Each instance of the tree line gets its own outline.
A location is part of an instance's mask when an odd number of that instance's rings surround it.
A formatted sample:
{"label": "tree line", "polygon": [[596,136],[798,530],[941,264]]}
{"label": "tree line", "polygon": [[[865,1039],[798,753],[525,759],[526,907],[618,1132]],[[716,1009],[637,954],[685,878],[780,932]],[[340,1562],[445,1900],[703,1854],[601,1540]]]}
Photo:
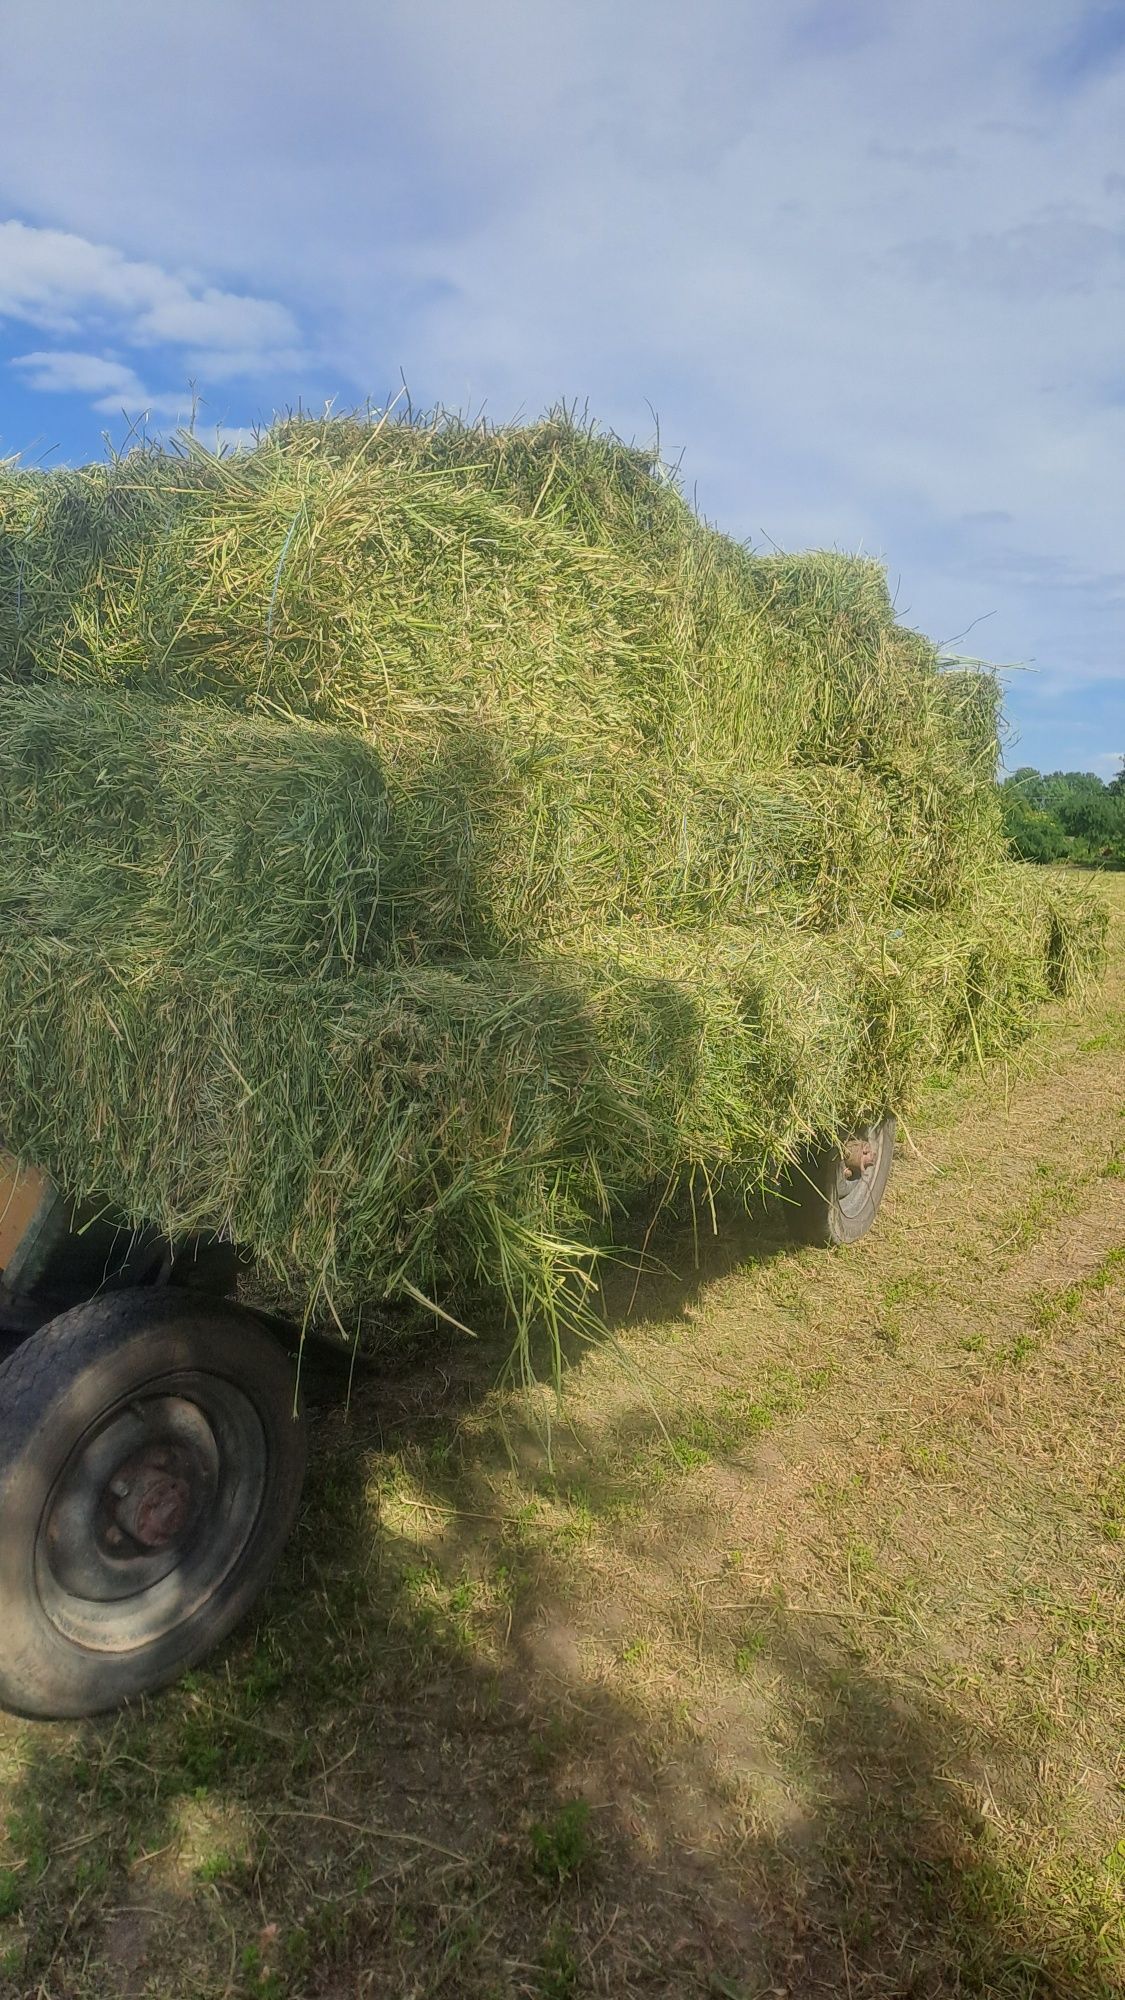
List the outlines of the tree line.
{"label": "tree line", "polygon": [[1000,792],[1005,831],[1015,853],[1025,860],[1040,862],[1068,860],[1115,868],[1125,866],[1125,761],[1120,771],[1108,783],[1090,772],[1058,772],[1043,774],[1030,767],[1020,767],[1002,782]]}

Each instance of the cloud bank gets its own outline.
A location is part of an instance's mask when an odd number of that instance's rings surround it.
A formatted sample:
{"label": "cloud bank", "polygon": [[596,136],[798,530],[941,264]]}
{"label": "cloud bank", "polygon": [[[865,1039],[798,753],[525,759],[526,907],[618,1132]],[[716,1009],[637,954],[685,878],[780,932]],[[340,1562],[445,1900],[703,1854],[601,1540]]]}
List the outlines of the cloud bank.
{"label": "cloud bank", "polygon": [[76,0],[42,0],[7,25],[6,69],[17,78],[0,135],[0,190],[13,221],[0,231],[0,314],[11,334],[9,379],[40,397],[174,417],[191,381],[236,424],[265,417],[277,401],[386,398],[406,375],[414,398],[511,414],[574,395],[626,435],[660,433],[709,515],[754,540],[860,546],[889,559],[904,612],[940,638],[1026,664],[1011,693],[1029,753],[1045,760],[1063,730],[1072,762],[1125,749],[1121,694],[1125,432],[1125,44],[1115,8],[1076,9],[1072,0],[953,0],[938,14],[917,0],[833,0],[781,10],[735,0],[565,0],[330,1],[315,15],[287,0],[79,6]]}

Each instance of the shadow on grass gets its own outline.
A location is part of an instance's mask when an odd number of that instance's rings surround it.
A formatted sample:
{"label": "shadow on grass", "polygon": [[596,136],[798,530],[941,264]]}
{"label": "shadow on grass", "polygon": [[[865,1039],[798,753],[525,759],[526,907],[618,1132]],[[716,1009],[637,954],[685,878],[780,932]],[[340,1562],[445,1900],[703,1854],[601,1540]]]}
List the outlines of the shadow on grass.
{"label": "shadow on grass", "polygon": [[[646,1321],[689,1324],[708,1289],[736,1273],[795,1255],[802,1245],[798,1204],[793,1193],[774,1192],[748,1205],[729,1198],[713,1215],[702,1204],[695,1215],[640,1202],[618,1221],[614,1246],[601,1254],[585,1331],[562,1322],[557,1335],[557,1355],[563,1374],[586,1361],[592,1347]],[[477,1313],[469,1303],[463,1309],[476,1337],[470,1343],[449,1340],[447,1328],[410,1305],[374,1308],[360,1334],[359,1379],[379,1382],[397,1405],[406,1378],[410,1395],[427,1395],[425,1375],[435,1367],[444,1401],[456,1380],[466,1401],[474,1401],[503,1379],[513,1359],[512,1333],[496,1321],[494,1303],[485,1301]],[[532,1381],[551,1382],[556,1362],[555,1336],[540,1327],[529,1335],[528,1359]],[[328,1394],[342,1372],[330,1353],[337,1340],[329,1333],[321,1345]]]}
{"label": "shadow on grass", "polygon": [[680,1706],[629,1700],[573,1646],[544,1653],[542,1608],[563,1595],[573,1554],[564,1537],[528,1548],[518,1516],[474,1511],[464,1484],[456,1513],[437,1499],[415,1503],[442,1517],[440,1561],[395,1522],[411,1503],[387,1485],[380,1446],[429,1451],[437,1494],[458,1384],[433,1369],[392,1408],[365,1389],[350,1416],[322,1415],[306,1517],[257,1625],[179,1688],[117,1716],[73,1727],[12,1728],[6,1797],[7,1861],[0,1873],[0,1990],[7,2000],[227,1996],[227,2000],[341,2000],[348,1995],[504,1997],[759,1996],[997,1996],[1002,2000],[1114,1994],[1110,1944],[1008,1871],[962,1777],[970,1763],[1006,1769],[1010,1810],[1033,1809],[1034,1774],[1012,1766],[1005,1746],[966,1742],[964,1723],[874,1674],[846,1633],[806,1613],[767,1606],[741,1678],[716,1715],[706,1655],[730,1646],[724,1632],[703,1634],[699,1679]]}

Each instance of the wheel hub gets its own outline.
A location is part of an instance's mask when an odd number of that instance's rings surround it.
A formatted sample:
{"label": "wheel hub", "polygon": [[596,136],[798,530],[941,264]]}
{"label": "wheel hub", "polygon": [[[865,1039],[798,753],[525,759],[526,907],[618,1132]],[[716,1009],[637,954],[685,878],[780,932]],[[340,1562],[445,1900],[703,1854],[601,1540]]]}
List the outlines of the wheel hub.
{"label": "wheel hub", "polygon": [[135,1455],[121,1466],[110,1485],[114,1519],[119,1529],[140,1547],[152,1550],[165,1548],[186,1534],[198,1518],[205,1496],[201,1488],[198,1463],[189,1453],[174,1445],[158,1445]]}
{"label": "wheel hub", "polygon": [[253,1530],[266,1482],[266,1445],[261,1423],[244,1393],[218,1376],[186,1373],[153,1393],[119,1404],[86,1432],[57,1482],[42,1521],[36,1556],[37,1585],[44,1611],[66,1637],[95,1651],[126,1651],[182,1621],[221,1582]]}
{"label": "wheel hub", "polygon": [[845,1176],[850,1182],[861,1178],[873,1168],[877,1159],[877,1148],[868,1134],[854,1136],[845,1141],[841,1148],[841,1155]]}
{"label": "wheel hub", "polygon": [[885,1120],[855,1129],[840,1142],[837,1162],[835,1196],[841,1215],[851,1219],[874,1213],[876,1198],[875,1190],[879,1180],[885,1146],[887,1142]]}

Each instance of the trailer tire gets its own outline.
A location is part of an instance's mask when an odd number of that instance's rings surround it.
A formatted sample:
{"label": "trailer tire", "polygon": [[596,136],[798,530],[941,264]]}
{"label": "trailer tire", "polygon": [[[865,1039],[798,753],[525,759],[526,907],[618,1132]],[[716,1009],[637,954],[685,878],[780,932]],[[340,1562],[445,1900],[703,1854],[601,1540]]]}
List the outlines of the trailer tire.
{"label": "trailer tire", "polygon": [[294,1364],[254,1316],[223,1301],[163,1288],[111,1294],[66,1311],[23,1342],[0,1368],[0,1703],[24,1716],[62,1718],[101,1712],[174,1679],[229,1633],[253,1604],[279,1557],[297,1513],[306,1455],[305,1424],[296,1402]]}
{"label": "trailer tire", "polygon": [[[797,1232],[806,1243],[846,1247],[860,1240],[874,1224],[885,1192],[893,1160],[896,1131],[896,1119],[889,1114],[843,1139],[817,1149],[795,1175]],[[872,1156],[868,1164],[861,1166],[858,1156],[853,1163],[858,1171],[850,1171],[844,1155],[847,1147],[868,1147]]]}

